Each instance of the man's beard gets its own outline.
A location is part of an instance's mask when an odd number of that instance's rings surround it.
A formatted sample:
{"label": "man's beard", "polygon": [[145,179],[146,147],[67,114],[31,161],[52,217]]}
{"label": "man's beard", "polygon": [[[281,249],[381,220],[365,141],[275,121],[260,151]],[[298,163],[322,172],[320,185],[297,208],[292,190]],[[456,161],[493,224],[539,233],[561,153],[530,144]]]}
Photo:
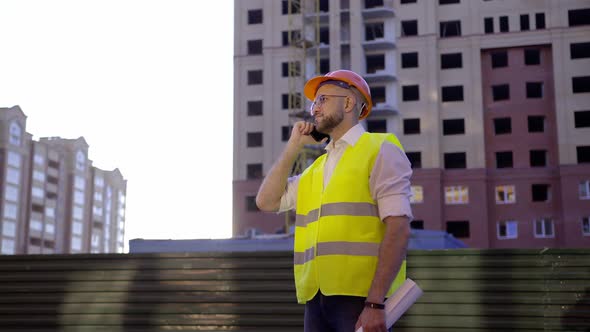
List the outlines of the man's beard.
{"label": "man's beard", "polygon": [[340,111],[338,111],[333,114],[334,115],[324,116],[320,124],[317,120],[316,118],[315,123],[317,131],[328,134],[342,122],[344,118],[344,112]]}

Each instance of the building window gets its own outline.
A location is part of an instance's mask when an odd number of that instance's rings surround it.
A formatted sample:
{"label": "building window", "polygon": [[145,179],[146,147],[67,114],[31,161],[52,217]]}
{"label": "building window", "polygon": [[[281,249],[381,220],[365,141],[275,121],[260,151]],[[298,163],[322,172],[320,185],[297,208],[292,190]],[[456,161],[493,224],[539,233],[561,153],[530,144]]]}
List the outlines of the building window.
{"label": "building window", "polygon": [[85,188],[85,178],[84,178],[80,176],[75,176],[74,181],[74,185],[75,189],[84,190]]}
{"label": "building window", "polygon": [[492,85],[492,93],[493,101],[497,101],[508,100],[510,99],[510,91],[509,84],[501,84],[499,85]]}
{"label": "building window", "polygon": [[494,32],[494,22],[492,17],[488,17],[484,18],[484,30],[485,34],[493,34]]}
{"label": "building window", "polygon": [[250,40],[248,41],[247,42],[247,54],[250,55],[257,55],[262,54],[263,45],[263,41],[261,40]]}
{"label": "building window", "polygon": [[525,65],[540,65],[541,61],[540,53],[541,55],[541,53],[539,49],[526,49],[524,52],[524,59]]}
{"label": "building window", "polygon": [[383,54],[379,54],[377,55],[370,55],[366,56],[366,70],[367,74],[372,74],[385,69],[385,55]]}
{"label": "building window", "polygon": [[554,233],[554,225],[553,221],[549,218],[542,218],[534,221],[534,233],[535,238],[552,238],[555,236]]}
{"label": "building window", "polygon": [[456,135],[465,134],[465,130],[464,119],[449,119],[447,120],[443,120],[443,135]]}
{"label": "building window", "polygon": [[456,20],[458,21],[450,21],[440,22],[440,38],[444,38],[451,37],[461,36],[461,21]]}
{"label": "building window", "polygon": [[21,165],[21,155],[13,151],[8,151],[7,154],[7,163],[8,165],[18,169],[20,169]]}
{"label": "building window", "polygon": [[535,202],[548,202],[550,199],[550,185],[546,184],[532,184],[531,188],[532,192],[532,201]]}
{"label": "building window", "polygon": [[263,22],[263,10],[261,9],[256,9],[254,10],[248,10],[248,23],[249,25],[256,24],[262,24]]}
{"label": "building window", "polygon": [[451,102],[462,101],[464,100],[463,93],[463,86],[458,85],[460,86],[450,86],[442,87],[441,91],[442,97],[442,102]]}
{"label": "building window", "polygon": [[583,9],[569,10],[568,13],[568,18],[569,26],[572,27],[577,26],[590,25],[590,8],[585,8]]}
{"label": "building window", "polygon": [[2,224],[2,235],[4,236],[15,237],[16,235],[16,222],[9,221],[5,220]]}
{"label": "building window", "polygon": [[533,167],[542,167],[547,166],[547,151],[545,150],[530,150],[530,166]]}
{"label": "building window", "polygon": [[445,69],[462,68],[462,53],[451,53],[447,54],[441,54],[441,69]]}
{"label": "building window", "polygon": [[494,131],[496,135],[509,134],[511,133],[511,119],[510,117],[506,117],[504,118],[498,118],[494,119]]}
{"label": "building window", "polygon": [[413,169],[418,169],[422,168],[421,163],[421,152],[406,152],[406,155],[409,161],[410,161],[411,167]]}
{"label": "building window", "polygon": [[460,2],[460,0],[439,0],[439,5],[457,4],[461,3]]}
{"label": "building window", "polygon": [[499,21],[500,32],[509,32],[509,21],[508,16],[500,16]]}
{"label": "building window", "polygon": [[34,163],[37,165],[43,166],[44,164],[44,157],[41,155],[37,153],[35,153],[34,156]]}
{"label": "building window", "polygon": [[411,186],[411,192],[410,203],[413,204],[418,204],[423,203],[423,187],[421,186]]}
{"label": "building window", "polygon": [[497,235],[498,239],[516,239],[518,236],[518,225],[517,221],[512,220],[509,220],[505,221],[501,221],[497,223]]}
{"label": "building window", "polygon": [[495,51],[497,52],[492,52],[490,53],[491,57],[491,60],[492,68],[508,67],[508,55],[507,51]]}
{"label": "building window", "polygon": [[20,146],[21,145],[21,141],[22,131],[21,127],[16,121],[12,121],[10,125],[9,130],[9,143],[16,146]]}
{"label": "building window", "polygon": [[590,217],[587,216],[582,218],[582,222],[581,224],[582,228],[582,232],[583,236],[590,236]]}
{"label": "building window", "polygon": [[281,138],[283,142],[285,142],[289,140],[292,129],[292,127],[290,126],[282,126],[281,129]]}
{"label": "building window", "polygon": [[250,85],[259,85],[263,83],[263,71],[261,70],[251,70],[247,72],[247,84]]}
{"label": "building window", "polygon": [[259,211],[259,210],[256,204],[256,196],[247,196],[245,197],[246,203],[246,211],[251,212]]}
{"label": "building window", "polygon": [[20,171],[16,169],[11,168],[7,168],[6,171],[6,182],[10,184],[19,185],[20,183]]}
{"label": "building window", "polygon": [[[283,0],[282,3],[282,12],[281,10],[282,15],[295,14],[300,13],[300,7],[301,9],[300,0]],[[289,4],[290,2],[291,6],[289,8]]]}
{"label": "building window", "polygon": [[368,132],[377,133],[387,133],[387,121],[383,119],[378,119],[380,120],[367,120],[367,130]]}
{"label": "building window", "polygon": [[32,186],[31,188],[31,192],[32,196],[38,198],[43,199],[45,194],[43,188],[35,187],[37,186]]}
{"label": "building window", "polygon": [[528,119],[528,131],[529,133],[540,132],[544,132],[545,125],[545,116],[528,116],[527,121]]}
{"label": "building window", "polygon": [[536,13],[535,16],[536,25],[536,29],[545,29],[546,26],[545,21],[545,14],[543,13]]}
{"label": "building window", "polygon": [[263,172],[263,166],[260,162],[255,164],[247,164],[247,179],[258,179],[262,178]]}
{"label": "building window", "polygon": [[447,221],[446,224],[446,232],[453,235],[456,238],[469,238],[470,236],[470,228],[469,221]]}
{"label": "building window", "polygon": [[445,169],[462,169],[466,168],[466,153],[464,152],[457,152],[455,153],[445,153],[444,156],[444,165]]}
{"label": "building window", "polygon": [[15,244],[14,240],[6,238],[3,238],[1,242],[2,242],[2,245],[0,253],[3,254],[14,254],[15,250]]}
{"label": "building window", "polygon": [[329,12],[329,0],[319,0],[319,11],[322,12]]}
{"label": "building window", "polygon": [[582,111],[578,111],[574,112],[574,120],[575,128],[581,128],[590,127],[590,110],[586,110]]}
{"label": "building window", "polygon": [[415,3],[418,1],[416,0],[400,0],[400,4],[408,4]]}
{"label": "building window", "polygon": [[412,220],[410,223],[410,228],[413,229],[423,230],[424,228],[424,224],[423,220]]}
{"label": "building window", "polygon": [[247,104],[247,115],[250,116],[259,116],[263,115],[263,101],[248,101]]}
{"label": "building window", "polygon": [[469,191],[467,186],[447,186],[444,188],[445,192],[445,204],[451,205],[458,204],[469,204]]}
{"label": "building window", "polygon": [[301,103],[302,99],[300,93],[295,93],[297,94],[283,94],[281,95],[282,105],[282,109],[300,109],[301,107]]}
{"label": "building window", "polygon": [[401,22],[401,36],[405,37],[412,36],[417,36],[418,34],[418,21],[416,20],[407,20]]}
{"label": "building window", "polygon": [[301,38],[301,32],[298,30],[295,30],[291,31],[282,31],[282,46],[289,46],[297,43]]}
{"label": "building window", "polygon": [[384,37],[384,24],[383,22],[379,22],[377,23],[367,23],[365,26],[365,40],[368,41],[372,41],[378,39],[383,39]]}
{"label": "building window", "polygon": [[590,76],[581,76],[579,77],[572,77],[572,89],[573,93],[585,93],[590,92]]}
{"label": "building window", "polygon": [[527,14],[522,14],[524,15],[520,15],[520,30],[522,31],[526,31],[530,30],[529,15]]}
{"label": "building window", "polygon": [[418,118],[414,118],[410,119],[404,119],[403,122],[403,129],[404,135],[420,134],[420,119]]}
{"label": "building window", "polygon": [[402,101],[406,102],[409,101],[418,101],[420,97],[419,92],[419,85],[405,85],[407,86],[402,86]]}
{"label": "building window", "polygon": [[500,152],[496,152],[496,168],[512,168],[513,166],[513,155],[512,151],[502,151]]}
{"label": "building window", "polygon": [[329,45],[330,41],[329,36],[330,38],[330,31],[328,27],[321,27],[319,31],[319,40],[320,44],[322,44]]}
{"label": "building window", "polygon": [[386,101],[386,88],[383,86],[378,86],[374,87],[370,87],[371,97],[374,105],[387,102]]}
{"label": "building window", "polygon": [[82,241],[80,237],[74,236],[71,240],[71,250],[81,250],[82,248]]}
{"label": "building window", "polygon": [[582,200],[590,200],[590,180],[586,180],[579,183],[579,198]]}
{"label": "building window", "polygon": [[577,146],[576,149],[577,156],[577,160],[579,164],[584,163],[590,163],[590,146]]}
{"label": "building window", "polygon": [[543,82],[526,82],[526,97],[530,99],[536,99],[543,98]]}
{"label": "building window", "polygon": [[84,152],[80,150],[76,152],[76,169],[80,171],[84,171],[86,162],[86,158]]}
{"label": "building window", "polygon": [[251,133],[247,133],[247,147],[262,147],[263,143],[263,133],[261,132],[249,132]]}
{"label": "building window", "polygon": [[324,58],[326,59],[320,59],[320,73],[324,74],[329,72],[330,70],[330,62],[329,58]]}
{"label": "building window", "polygon": [[7,201],[18,203],[18,196],[19,188],[11,185],[6,184],[8,185],[5,185],[4,199]]}
{"label": "building window", "polygon": [[404,68],[416,68],[419,66],[418,61],[418,53],[416,52],[413,52],[409,53],[402,53],[401,56],[401,67]]}
{"label": "building window", "polygon": [[570,55],[571,59],[575,59],[590,58],[590,42],[584,42],[580,43],[574,43],[570,44]]}
{"label": "building window", "polygon": [[496,204],[511,204],[515,203],[515,186],[511,185],[503,185],[501,186],[496,186],[495,189],[495,196]]}

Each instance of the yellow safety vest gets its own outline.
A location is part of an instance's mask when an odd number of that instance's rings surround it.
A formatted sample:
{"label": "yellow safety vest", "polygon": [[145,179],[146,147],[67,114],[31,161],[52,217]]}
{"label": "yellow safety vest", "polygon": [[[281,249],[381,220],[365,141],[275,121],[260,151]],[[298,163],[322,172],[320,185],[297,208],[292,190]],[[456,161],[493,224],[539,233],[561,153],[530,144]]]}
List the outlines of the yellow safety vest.
{"label": "yellow safety vest", "polygon": [[[325,295],[367,296],[377,267],[379,248],[385,232],[385,224],[380,220],[376,203],[371,196],[369,185],[369,177],[382,143],[386,140],[403,149],[398,139],[392,134],[380,134],[364,133],[354,146],[348,146],[340,159],[326,188],[323,188],[323,173],[326,155],[322,155],[301,174],[297,196],[294,250],[294,270],[298,303],[304,303],[312,299],[319,289]],[[405,259],[386,296],[390,296],[406,279],[406,264]]]}

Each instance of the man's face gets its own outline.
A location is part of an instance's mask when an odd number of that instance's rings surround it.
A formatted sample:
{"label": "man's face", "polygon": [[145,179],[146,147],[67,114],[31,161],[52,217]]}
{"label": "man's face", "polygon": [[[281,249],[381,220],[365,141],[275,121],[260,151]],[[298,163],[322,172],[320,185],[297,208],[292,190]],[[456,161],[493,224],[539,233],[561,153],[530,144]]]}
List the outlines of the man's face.
{"label": "man's face", "polygon": [[344,118],[344,110],[346,102],[350,95],[349,90],[338,87],[334,85],[327,84],[319,88],[316,94],[315,104],[313,108],[314,123],[318,131],[324,133],[328,134],[342,122]]}

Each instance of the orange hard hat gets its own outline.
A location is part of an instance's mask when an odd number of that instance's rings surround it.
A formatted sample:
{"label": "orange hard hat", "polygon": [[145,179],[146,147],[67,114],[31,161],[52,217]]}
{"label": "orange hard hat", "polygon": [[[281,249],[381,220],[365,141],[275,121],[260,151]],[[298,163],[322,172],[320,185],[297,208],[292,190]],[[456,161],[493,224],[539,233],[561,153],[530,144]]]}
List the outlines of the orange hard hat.
{"label": "orange hard hat", "polygon": [[354,72],[349,70],[337,70],[328,73],[323,76],[318,76],[311,79],[304,85],[304,95],[311,101],[315,100],[316,93],[321,83],[328,81],[338,81],[347,83],[349,88],[351,86],[356,88],[365,98],[367,102],[361,110],[359,119],[363,119],[367,117],[371,111],[372,107],[372,103],[369,85],[361,76]]}

